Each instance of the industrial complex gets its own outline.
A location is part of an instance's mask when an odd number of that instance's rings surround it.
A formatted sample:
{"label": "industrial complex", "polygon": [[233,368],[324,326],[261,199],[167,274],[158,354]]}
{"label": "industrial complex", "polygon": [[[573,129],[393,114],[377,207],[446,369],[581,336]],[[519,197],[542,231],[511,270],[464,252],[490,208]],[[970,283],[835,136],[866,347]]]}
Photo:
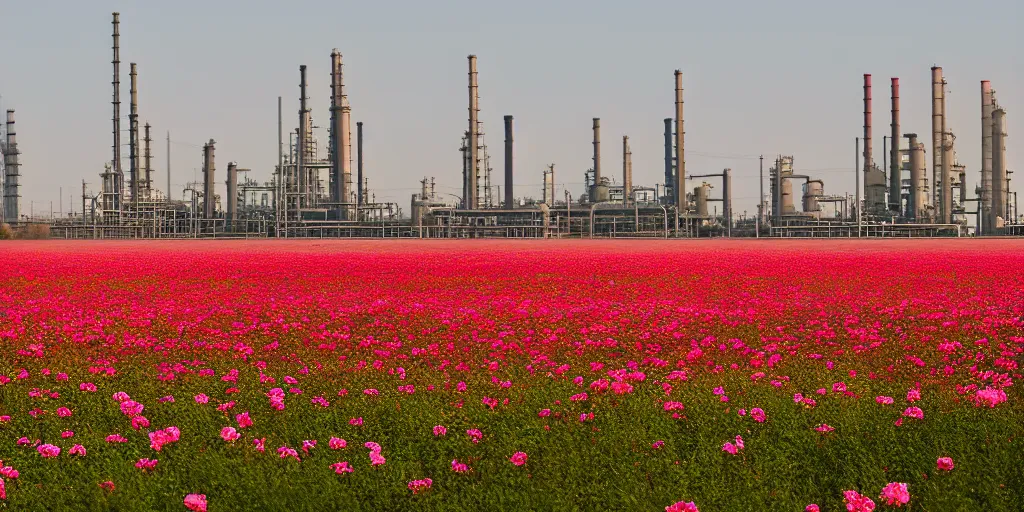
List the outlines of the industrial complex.
{"label": "industrial complex", "polygon": [[[946,117],[947,84],[941,67],[931,67],[931,127],[929,133],[900,125],[900,79],[890,78],[891,120],[885,153],[878,159],[872,154],[873,122],[872,75],[863,75],[863,135],[856,140],[858,186],[855,194],[829,194],[826,180],[800,170],[793,155],[762,156],[760,200],[755,216],[737,216],[732,209],[733,171],[687,174],[685,145],[683,73],[673,72],[674,117],[664,119],[664,181],[656,184],[633,183],[630,137],[622,137],[621,177],[615,180],[602,158],[601,119],[592,118],[592,166],[588,169],[515,169],[515,119],[504,115],[503,179],[493,175],[498,161],[485,141],[480,115],[477,56],[467,58],[468,116],[465,132],[452,134],[453,142],[461,139],[462,191],[459,197],[437,193],[431,176],[408,176],[409,184],[420,184],[408,203],[378,202],[369,189],[363,161],[363,122],[352,128],[352,110],[345,88],[342,53],[330,51],[331,98],[329,140],[324,144],[316,138],[308,101],[306,65],[298,66],[300,110],[285,114],[278,96],[278,158],[262,172],[252,163],[217,163],[214,137],[202,146],[202,179],[171,194],[169,133],[166,189],[153,169],[151,124],[140,124],[136,63],[130,63],[127,145],[122,139],[119,14],[112,14],[112,153],[91,190],[83,179],[80,213],[47,220],[51,237],[77,239],[257,237],[470,238],[503,237],[543,238],[644,237],[649,238],[742,237],[904,237],[1024,235],[1006,156],[1006,114],[990,81],[980,81],[981,141],[958,140]],[[19,179],[23,172],[16,135],[15,110],[8,110],[0,150],[3,154],[3,220],[15,229],[35,221],[19,209]],[[513,197],[515,179],[536,174],[544,180],[542,199]],[[585,183],[581,190],[555,195],[555,173],[581,173]],[[982,160],[969,166],[957,158],[956,145],[981,143]],[[968,191],[966,175],[980,172],[980,186]],[[224,194],[217,192],[221,181],[227,186]]]}

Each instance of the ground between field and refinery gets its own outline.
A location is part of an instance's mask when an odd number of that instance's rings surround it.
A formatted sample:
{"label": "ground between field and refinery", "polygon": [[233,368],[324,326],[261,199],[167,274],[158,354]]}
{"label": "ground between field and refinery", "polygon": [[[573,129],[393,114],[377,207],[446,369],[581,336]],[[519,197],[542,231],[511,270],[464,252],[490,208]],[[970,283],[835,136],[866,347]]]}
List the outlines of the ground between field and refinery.
{"label": "ground between field and refinery", "polygon": [[1017,392],[1024,341],[1024,243],[1016,240],[855,242],[519,241],[359,242],[353,241],[13,242],[0,245],[0,507],[21,510],[696,510],[871,510],[1021,510],[1024,506],[1024,403]]}

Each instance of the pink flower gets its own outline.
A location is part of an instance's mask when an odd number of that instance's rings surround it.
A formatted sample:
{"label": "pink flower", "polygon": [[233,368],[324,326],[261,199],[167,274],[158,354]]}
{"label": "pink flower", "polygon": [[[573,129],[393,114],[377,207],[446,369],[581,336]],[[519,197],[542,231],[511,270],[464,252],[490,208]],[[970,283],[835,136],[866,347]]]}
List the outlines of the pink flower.
{"label": "pink flower", "polygon": [[880,499],[884,500],[887,505],[899,507],[909,502],[910,496],[908,489],[908,485],[905,483],[897,483],[893,482],[886,485],[883,489],[881,493]]}
{"label": "pink flower", "polygon": [[952,458],[948,457],[941,457],[937,459],[937,469],[944,471],[950,471],[954,469],[954,463]]}
{"label": "pink flower", "polygon": [[920,408],[916,407],[908,407],[903,413],[904,416],[913,418],[918,419],[923,419],[924,413]]}
{"label": "pink flower", "polygon": [[766,421],[766,414],[762,409],[758,408],[753,408],[750,412],[751,417],[758,423],[762,423]]}
{"label": "pink flower", "polygon": [[137,402],[132,400],[128,400],[121,402],[120,407],[121,413],[131,418],[141,415],[144,408],[143,404]]}
{"label": "pink flower", "polygon": [[201,404],[205,404],[209,402],[209,397],[205,394],[200,393],[202,394],[195,395],[194,399],[196,403]]}
{"label": "pink flower", "polygon": [[220,437],[226,442],[233,442],[240,438],[240,434],[236,430],[235,428],[229,426],[223,428],[220,432]]}
{"label": "pink flower", "polygon": [[550,416],[552,410],[548,409],[543,409],[538,412],[538,417],[546,417]]}
{"label": "pink flower", "polygon": [[570,396],[570,401],[584,401],[588,400],[588,396],[587,393],[581,393]]}
{"label": "pink flower", "polygon": [[820,512],[820,507],[816,504],[810,504],[805,507],[805,512]]}
{"label": "pink flower", "polygon": [[465,382],[460,381],[456,386],[457,391],[460,392],[464,392],[467,390],[467,386]]}
{"label": "pink flower", "polygon": [[162,447],[167,444],[178,441],[180,437],[180,431],[175,427],[168,427],[162,430],[153,431],[148,434],[151,442],[151,448],[157,451],[161,451]]}
{"label": "pink flower", "polygon": [[346,448],[347,443],[344,439],[335,437],[330,437],[328,445],[330,449],[335,450]]}
{"label": "pink flower", "polygon": [[346,461],[342,461],[331,465],[331,468],[334,469],[336,474],[350,473],[354,472],[354,468]]}
{"label": "pink flower", "polygon": [[732,455],[736,455],[738,451],[737,447],[730,442],[727,442],[723,444],[722,450]]}
{"label": "pink flower", "polygon": [[408,484],[408,488],[413,491],[414,494],[430,489],[432,485],[432,481],[429,477],[424,479],[410,481]]}
{"label": "pink flower", "polygon": [[57,416],[63,418],[72,416],[72,411],[66,407],[59,407],[56,411]]}
{"label": "pink flower", "polygon": [[894,399],[892,397],[884,396],[877,396],[875,401],[879,404],[884,405],[889,405],[893,403],[894,403]]}
{"label": "pink flower", "polygon": [[665,508],[665,512],[700,512],[694,502],[684,502],[680,501]]}
{"label": "pink flower", "polygon": [[684,403],[672,401],[668,401],[663,404],[664,411],[668,411],[683,410],[684,408]]}
{"label": "pink flower", "polygon": [[156,459],[140,458],[135,465],[135,467],[144,470],[142,471],[152,470],[157,466],[158,460]]}
{"label": "pink flower", "polygon": [[265,446],[266,438],[260,438],[256,439],[253,439],[253,444],[255,449],[261,453],[265,452]]}
{"label": "pink flower", "polygon": [[840,381],[833,384],[832,388],[834,393],[835,392],[840,393],[845,392],[847,388],[845,384],[845,383]]}
{"label": "pink flower", "polygon": [[482,432],[477,429],[470,429],[465,432],[473,443],[478,443],[482,438]]}
{"label": "pink flower", "polygon": [[370,452],[369,456],[372,466],[376,466],[384,464],[387,460],[378,452]]}
{"label": "pink flower", "polygon": [[368,396],[378,396],[379,394],[379,390],[372,388],[368,388],[370,389],[364,389],[363,393]]}
{"label": "pink flower", "polygon": [[115,484],[111,481],[107,481],[101,482],[98,484],[100,488],[109,491],[107,492],[112,492],[115,488]]}
{"label": "pink flower", "polygon": [[874,510],[875,506],[874,502],[868,497],[860,494],[853,490],[844,491],[844,499],[846,506],[848,512],[871,512]]}
{"label": "pink flower", "polygon": [[69,449],[68,453],[71,455],[86,456],[86,450],[83,445],[79,444],[75,444]]}
{"label": "pink flower", "polygon": [[357,417],[359,418],[354,418],[349,421],[349,424],[355,426],[359,426],[363,425],[363,418],[361,417]]}
{"label": "pink flower", "polygon": [[174,397],[172,395],[168,395],[158,399],[158,402],[163,403],[174,403],[175,401]]}
{"label": "pink flower", "polygon": [[656,450],[662,448],[664,444],[664,440],[659,440],[652,443],[652,449]]}
{"label": "pink flower", "polygon": [[735,443],[738,449],[742,450],[743,448],[744,450],[744,443],[742,437],[738,434],[735,439]]}
{"label": "pink flower", "polygon": [[56,457],[60,454],[61,450],[60,448],[54,445],[50,444],[43,444],[37,447],[38,453],[44,458],[51,458]]}
{"label": "pink flower", "polygon": [[465,473],[469,472],[469,468],[466,464],[458,462],[457,459],[453,459],[451,465],[453,472],[460,473]]}
{"label": "pink flower", "polygon": [[835,429],[827,424],[822,424],[815,428],[815,430],[822,433],[826,433],[834,431]]}
{"label": "pink flower", "polygon": [[7,498],[5,482],[4,482],[3,478],[0,478],[0,500],[6,500]]}
{"label": "pink flower", "polygon": [[250,418],[248,411],[235,415],[235,418],[239,429],[243,429],[252,426],[253,422]]}
{"label": "pink flower", "polygon": [[1007,400],[1007,394],[1001,389],[997,390],[988,387],[982,390],[978,390],[975,395],[974,399],[976,407],[986,406],[993,408],[997,405]]}
{"label": "pink flower", "polygon": [[69,431],[64,431],[61,433],[61,437],[65,439],[69,438],[74,437],[75,433],[73,431],[67,430]]}
{"label": "pink flower", "polygon": [[105,440],[108,443],[124,443],[128,441],[127,439],[122,436],[118,434],[112,434],[107,436]]}
{"label": "pink flower", "polygon": [[280,446],[277,451],[279,455],[279,458],[283,459],[291,457],[298,461],[300,460],[297,451],[291,448],[284,446]]}
{"label": "pink flower", "polygon": [[512,464],[516,466],[521,466],[525,464],[528,459],[528,455],[524,452],[519,451],[513,454],[509,459]]}
{"label": "pink flower", "polygon": [[184,505],[190,510],[194,512],[207,512],[207,502],[205,494],[187,494],[184,499]]}
{"label": "pink flower", "polygon": [[906,397],[907,401],[912,403],[921,400],[921,395],[919,390],[915,388],[911,388],[913,389],[908,390]]}
{"label": "pink flower", "polygon": [[119,402],[123,402],[129,400],[130,400],[130,396],[126,393],[122,391],[120,391],[113,394],[112,397],[115,401]]}
{"label": "pink flower", "polygon": [[302,444],[302,450],[306,453],[308,454],[310,449],[314,448],[316,446],[317,442],[316,440],[304,440]]}
{"label": "pink flower", "polygon": [[441,425],[437,425],[433,427],[433,433],[434,437],[445,436],[447,432],[447,428]]}

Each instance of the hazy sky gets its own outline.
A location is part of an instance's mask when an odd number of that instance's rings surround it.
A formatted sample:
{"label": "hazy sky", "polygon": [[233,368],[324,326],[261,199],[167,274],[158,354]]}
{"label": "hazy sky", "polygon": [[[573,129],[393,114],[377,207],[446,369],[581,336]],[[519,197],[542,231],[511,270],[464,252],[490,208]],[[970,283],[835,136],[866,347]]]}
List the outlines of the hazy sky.
{"label": "hazy sky", "polygon": [[[365,122],[366,173],[377,199],[397,201],[405,209],[422,176],[436,176],[439,191],[461,194],[460,138],[467,124],[466,55],[478,54],[482,119],[497,181],[502,182],[503,114],[516,116],[516,196],[541,196],[542,168],[555,162],[557,182],[579,196],[585,170],[591,166],[591,118],[602,117],[604,173],[621,181],[621,135],[630,135],[635,184],[653,185],[663,180],[663,119],[673,115],[673,69],[684,71],[687,173],[708,173],[733,168],[735,213],[754,212],[758,193],[758,155],[793,154],[798,171],[825,179],[825,193],[853,192],[854,140],[862,131],[862,73],[874,74],[874,160],[882,164],[882,136],[889,133],[889,76],[901,77],[902,132],[919,132],[930,149],[930,66],[943,65],[949,86],[949,126],[956,134],[959,160],[967,165],[971,191],[980,178],[980,79],[990,79],[1008,113],[1010,170],[1024,157],[1017,140],[1024,140],[1023,6],[1016,0],[949,1],[664,1],[660,0],[466,1],[176,1],[172,2],[0,0],[0,45],[4,55],[0,81],[3,108],[16,108],[22,161],[22,211],[57,209],[58,186],[78,204],[82,178],[95,190],[103,164],[111,158],[111,11],[121,12],[122,128],[128,132],[128,62],[139,63],[140,124],[153,124],[155,186],[166,189],[166,131],[172,132],[172,196],[180,199],[182,186],[199,174],[202,142],[217,140],[217,189],[223,194],[226,162],[236,160],[259,180],[269,179],[277,158],[277,96],[284,96],[285,130],[297,125],[299,64],[307,64],[314,122],[328,126],[330,52],[338,47],[344,55],[346,85],[355,121]],[[128,169],[126,133],[123,168]],[[1023,190],[1021,174],[1012,190]]]}

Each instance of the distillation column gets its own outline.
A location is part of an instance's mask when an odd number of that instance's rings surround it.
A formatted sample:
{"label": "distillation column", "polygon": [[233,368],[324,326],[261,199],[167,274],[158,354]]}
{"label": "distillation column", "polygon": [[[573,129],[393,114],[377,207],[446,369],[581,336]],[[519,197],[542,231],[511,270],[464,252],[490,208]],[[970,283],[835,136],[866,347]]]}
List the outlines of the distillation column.
{"label": "distillation column", "polygon": [[507,114],[504,118],[505,142],[505,175],[504,184],[505,188],[504,209],[514,209],[514,203],[513,184],[514,146],[513,123],[513,116]]}
{"label": "distillation column", "polygon": [[895,214],[899,214],[901,210],[901,170],[902,166],[900,149],[901,143],[900,131],[899,102],[899,78],[891,78],[891,141],[892,147],[890,153],[889,198],[889,210]]}

